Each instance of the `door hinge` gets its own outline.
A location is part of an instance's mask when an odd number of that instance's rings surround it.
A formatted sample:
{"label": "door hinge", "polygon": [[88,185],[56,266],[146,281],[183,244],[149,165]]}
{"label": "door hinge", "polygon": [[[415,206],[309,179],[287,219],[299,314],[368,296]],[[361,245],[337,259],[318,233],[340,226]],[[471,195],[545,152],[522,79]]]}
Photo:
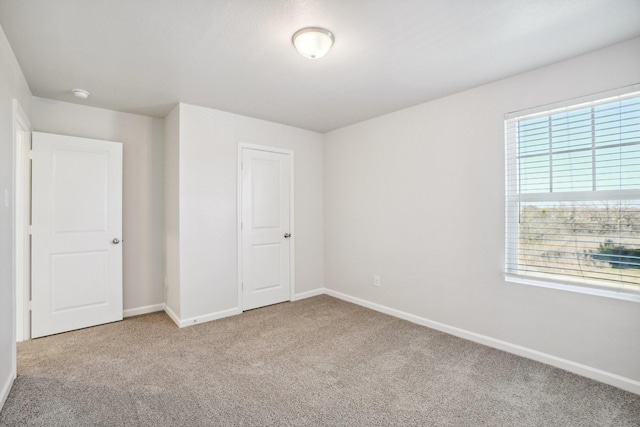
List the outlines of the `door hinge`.
{"label": "door hinge", "polygon": [[31,235],[32,235],[32,225],[29,225],[28,228],[28,234]]}
{"label": "door hinge", "polygon": [[29,159],[33,159],[33,151],[31,148],[28,152],[28,157]]}
{"label": "door hinge", "polygon": [[32,311],[32,302],[30,299],[27,304],[27,309],[28,311]]}

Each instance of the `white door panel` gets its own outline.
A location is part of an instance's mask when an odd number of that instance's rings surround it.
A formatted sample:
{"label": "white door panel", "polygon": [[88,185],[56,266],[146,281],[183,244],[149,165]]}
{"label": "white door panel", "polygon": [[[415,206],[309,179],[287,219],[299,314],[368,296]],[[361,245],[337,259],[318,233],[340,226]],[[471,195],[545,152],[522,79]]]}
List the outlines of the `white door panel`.
{"label": "white door panel", "polygon": [[280,227],[281,205],[281,187],[280,176],[281,162],[278,160],[271,160],[251,158],[248,165],[250,169],[247,174],[251,176],[252,193],[251,210],[254,229],[276,229]]}
{"label": "white door panel", "polygon": [[33,132],[32,232],[32,337],[38,337],[114,321],[122,320],[122,197],[122,145],[119,143]]}
{"label": "white door panel", "polygon": [[291,239],[284,236],[291,231],[290,217],[291,203],[291,156],[284,153],[242,148],[242,178],[241,191],[242,211],[241,215],[242,227],[242,264],[243,310],[259,307],[290,300],[291,296]]}

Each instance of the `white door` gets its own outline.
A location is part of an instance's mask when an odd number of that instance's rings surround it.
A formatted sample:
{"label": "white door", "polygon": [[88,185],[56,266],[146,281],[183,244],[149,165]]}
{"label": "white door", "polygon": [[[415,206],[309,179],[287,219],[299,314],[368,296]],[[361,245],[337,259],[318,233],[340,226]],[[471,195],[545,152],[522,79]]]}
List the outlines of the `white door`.
{"label": "white door", "polygon": [[34,132],[32,139],[33,149],[32,176],[32,337],[38,337],[110,322],[122,319],[122,145],[118,143]]}
{"label": "white door", "polygon": [[291,201],[291,154],[253,149],[241,148],[241,202],[242,308],[246,310],[291,300],[291,256],[292,252]]}

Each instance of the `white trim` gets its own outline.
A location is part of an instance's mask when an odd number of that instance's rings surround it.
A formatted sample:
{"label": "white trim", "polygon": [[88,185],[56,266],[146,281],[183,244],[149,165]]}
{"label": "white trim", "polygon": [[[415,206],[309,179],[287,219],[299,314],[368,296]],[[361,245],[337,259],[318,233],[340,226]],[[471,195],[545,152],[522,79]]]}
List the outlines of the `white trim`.
{"label": "white trim", "polygon": [[327,291],[323,288],[319,288],[314,290],[308,291],[294,295],[291,300],[292,301],[297,301],[308,298],[325,294]]}
{"label": "white trim", "polygon": [[237,239],[237,269],[238,267],[237,276],[238,298],[238,307],[242,308],[243,304],[242,259],[242,253],[243,249],[242,242],[242,148],[246,145],[250,145],[244,143],[238,142],[237,155],[237,187],[236,191],[237,203],[236,217]]}
{"label": "white trim", "polygon": [[336,291],[325,289],[326,294],[340,299],[424,326],[484,345],[543,363],[631,392],[640,395],[640,381],[638,381],[555,356],[525,347],[448,325],[371,302]]}
{"label": "white trim", "polygon": [[129,309],[123,310],[123,316],[125,318],[145,314],[162,311],[165,310],[165,302],[160,304],[150,305]]}
{"label": "white trim", "polygon": [[[242,314],[242,310],[238,307],[201,316],[198,316],[182,320],[176,315],[170,307],[163,304],[162,305],[165,312],[173,321],[177,326],[181,328],[216,320],[235,315]],[[296,301],[308,298],[325,294],[326,290],[323,288],[319,288],[314,290],[294,295],[291,301]],[[149,307],[157,307],[161,304],[154,306],[150,306],[139,308],[142,309]],[[161,310],[153,310],[157,312]]]}
{"label": "white trim", "polygon": [[294,150],[286,150],[289,152],[290,160],[290,188],[289,192],[290,196],[289,201],[290,210],[289,214],[290,222],[289,226],[291,237],[289,238],[290,250],[290,301],[293,301],[295,296],[295,244],[296,240],[295,219],[295,194],[294,190],[295,172]]}
{"label": "white trim", "polygon": [[567,283],[558,283],[542,279],[527,278],[510,274],[505,274],[504,279],[508,282],[559,290],[603,297],[628,301],[635,302],[640,302],[640,294],[614,289],[605,289],[593,287],[586,285],[575,285]]}
{"label": "white trim", "polygon": [[179,318],[173,311],[169,306],[165,305],[164,311],[178,327],[182,327],[180,325],[180,320]]}
{"label": "white trim", "polygon": [[1,411],[10,393],[13,383],[16,378],[16,374],[15,370],[13,370],[11,375],[7,380],[3,386],[0,392],[0,409]]}
{"label": "white trim", "polygon": [[[12,260],[14,268],[13,277],[13,302],[14,306],[13,315],[15,321],[13,343],[31,338],[30,312],[26,302],[30,299],[31,289],[31,283],[25,276],[25,272],[30,265],[28,261],[18,264],[19,259],[25,259],[25,251],[32,249],[24,244],[27,232],[26,228],[29,224],[26,218],[31,217],[31,212],[25,212],[25,201],[29,199],[29,207],[31,198],[31,184],[25,177],[27,173],[31,174],[31,166],[27,155],[31,149],[31,122],[15,97],[13,103],[13,117],[12,130],[14,175],[13,180],[13,225],[12,242],[13,256]],[[28,138],[19,147],[17,136],[19,130],[28,133]],[[23,255],[18,259],[18,251]],[[19,223],[23,226],[18,229]],[[22,218],[18,219],[19,214]]]}
{"label": "white trim", "polygon": [[277,153],[284,154],[293,154],[293,150],[280,148],[276,147],[256,144],[242,142],[238,141],[239,154],[243,148],[261,151]]}
{"label": "white trim", "polygon": [[200,316],[193,317],[185,319],[177,319],[177,315],[175,319],[174,318],[175,314],[171,315],[170,316],[179,327],[182,328],[190,326],[197,324],[204,323],[243,313],[239,307],[234,308],[220,311]]}
{"label": "white trim", "polygon": [[289,155],[290,161],[290,195],[289,202],[290,210],[289,227],[291,236],[290,241],[290,301],[294,301],[296,296],[295,291],[295,242],[296,238],[295,227],[295,212],[294,183],[295,178],[294,169],[295,165],[294,158],[294,151],[292,150],[269,146],[240,142],[239,140],[237,152],[237,213],[236,217],[237,233],[237,265],[238,307],[242,312],[243,304],[242,275],[242,170],[242,149],[249,149],[277,153]]}

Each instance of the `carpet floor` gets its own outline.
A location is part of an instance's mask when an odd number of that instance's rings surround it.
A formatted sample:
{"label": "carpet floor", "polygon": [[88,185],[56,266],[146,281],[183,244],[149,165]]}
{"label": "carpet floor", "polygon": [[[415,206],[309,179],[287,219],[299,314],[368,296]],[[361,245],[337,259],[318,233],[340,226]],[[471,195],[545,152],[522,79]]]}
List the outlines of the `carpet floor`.
{"label": "carpet floor", "polygon": [[468,341],[329,297],[320,296],[296,302],[276,305],[179,330],[163,312],[129,318],[123,321],[29,341],[18,345],[18,377],[0,416],[1,426],[640,426],[640,396],[552,367]]}

